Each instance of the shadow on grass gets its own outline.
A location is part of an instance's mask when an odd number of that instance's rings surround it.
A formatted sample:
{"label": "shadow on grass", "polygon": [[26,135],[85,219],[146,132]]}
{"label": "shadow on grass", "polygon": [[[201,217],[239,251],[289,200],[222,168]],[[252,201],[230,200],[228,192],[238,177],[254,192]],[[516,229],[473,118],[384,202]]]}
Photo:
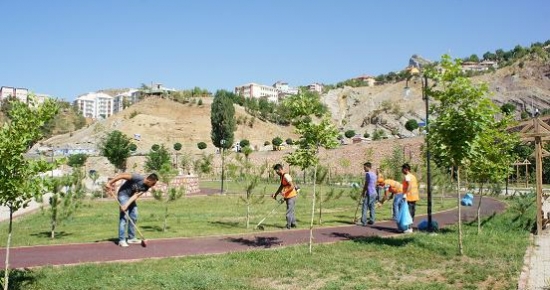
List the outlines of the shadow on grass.
{"label": "shadow on grass", "polygon": [[332,236],[340,237],[359,243],[384,245],[400,247],[405,245],[413,241],[414,239],[413,237],[409,237],[397,239],[391,237],[369,236],[354,236],[350,234],[346,233],[332,233]]}
{"label": "shadow on grass", "polygon": [[[19,269],[9,270],[9,285],[8,289],[15,290],[26,289],[28,285],[32,285],[37,279],[32,271],[28,269],[22,270]],[[5,272],[3,269],[0,273],[0,277],[4,279]]]}
{"label": "shadow on grass", "polygon": [[238,243],[251,247],[258,247],[269,248],[275,245],[280,245],[282,242],[276,237],[255,237],[254,239],[242,238],[227,238],[226,240],[234,243]]}
{"label": "shadow on grass", "polygon": [[118,244],[119,239],[117,238],[109,238],[107,239],[95,240],[94,243],[105,242],[111,242],[115,244]]}
{"label": "shadow on grass", "polygon": [[[482,227],[487,223],[495,218],[496,214],[496,212],[493,212],[489,217],[485,218],[482,219],[481,224]],[[477,225],[477,220],[474,216],[474,219],[466,223],[466,224],[470,226]]]}
{"label": "shadow on grass", "polygon": [[239,227],[239,222],[233,221],[209,221],[208,223],[213,225],[220,226],[224,228],[232,228]]}
{"label": "shadow on grass", "polygon": [[[141,226],[140,229],[144,232],[163,232],[163,227],[161,226]],[[169,228],[168,226],[167,229]]]}
{"label": "shadow on grass", "polygon": [[[51,232],[49,231],[44,231],[46,232],[42,232],[31,234],[30,235],[35,237],[42,238],[51,238]],[[53,239],[60,239],[73,235],[72,233],[68,233],[63,231],[61,232],[55,232],[55,238]]]}

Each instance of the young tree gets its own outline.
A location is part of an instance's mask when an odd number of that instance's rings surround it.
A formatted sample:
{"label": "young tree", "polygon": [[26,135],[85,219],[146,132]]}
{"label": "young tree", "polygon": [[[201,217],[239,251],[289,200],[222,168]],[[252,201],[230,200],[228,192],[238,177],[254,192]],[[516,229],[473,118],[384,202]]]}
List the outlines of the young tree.
{"label": "young tree", "polygon": [[162,167],[167,164],[171,167],[170,156],[170,155],[167,149],[164,145],[161,145],[157,150],[153,150],[153,149],[149,152],[146,158],[145,165],[145,169],[148,171],[157,171],[161,170]]}
{"label": "young tree", "polygon": [[464,76],[461,69],[460,60],[451,60],[450,56],[444,54],[440,64],[443,69],[439,71],[428,69],[425,73],[427,77],[436,81],[438,87],[426,87],[427,97],[433,97],[438,103],[430,109],[437,115],[434,122],[430,123],[428,130],[429,148],[436,158],[445,166],[456,168],[457,186],[456,190],[458,207],[458,246],[459,254],[463,255],[460,192],[461,185],[460,173],[465,163],[472,160],[480,154],[482,142],[481,141],[483,132],[489,129],[494,122],[494,115],[499,111],[488,97],[488,86],[482,83],[474,85],[470,79]]}
{"label": "young tree", "polygon": [[171,187],[170,184],[174,177],[177,173],[172,167],[169,163],[164,163],[158,172],[161,181],[166,184],[166,192],[159,190],[153,190],[153,197],[157,200],[163,202],[165,206],[163,228],[163,232],[166,232],[167,228],[167,221],[169,214],[169,205],[170,203],[179,199],[185,194],[185,188],[181,187],[177,188],[175,187]]}
{"label": "young tree", "polygon": [[182,148],[182,144],[178,142],[177,142],[173,145],[173,149],[176,151],[175,158],[175,162],[177,168],[178,166],[178,156],[179,152]]}
{"label": "young tree", "polygon": [[57,114],[58,108],[54,100],[47,100],[42,104],[35,106],[26,104],[16,100],[10,101],[9,118],[0,128],[0,185],[0,205],[5,206],[9,209],[9,219],[4,278],[2,282],[5,290],[9,288],[9,259],[13,222],[13,213],[18,210],[27,206],[31,199],[44,192],[43,182],[39,174],[48,170],[52,170],[56,164],[42,159],[33,159],[25,158],[25,154],[42,136],[41,127]]}
{"label": "young tree", "polygon": [[111,164],[113,164],[117,170],[124,171],[126,168],[126,162],[130,154],[130,145],[132,144],[130,138],[121,132],[116,130],[108,134],[102,141],[100,145],[100,150],[101,154],[107,158]]}
{"label": "young tree", "polygon": [[299,166],[304,170],[314,166],[314,178],[312,207],[310,229],[309,252],[312,253],[313,233],[313,225],[315,210],[317,167],[319,161],[318,153],[320,148],[334,148],[338,146],[337,138],[338,134],[337,128],[332,124],[328,115],[323,116],[320,122],[317,123],[313,122],[311,116],[319,114],[318,110],[320,101],[319,96],[299,94],[292,96],[285,100],[285,104],[290,108],[290,116],[296,128],[296,133],[301,137],[297,142],[299,148],[291,154],[285,156],[285,160],[290,164]]}
{"label": "young tree", "polygon": [[511,172],[511,165],[514,160],[513,148],[519,143],[517,134],[510,133],[506,130],[511,123],[511,118],[505,118],[497,122],[490,124],[487,129],[480,133],[478,141],[478,149],[468,163],[467,169],[468,177],[471,178],[479,184],[479,200],[477,208],[477,213],[478,233],[481,233],[481,221],[480,212],[482,200],[484,193],[484,185],[490,183],[500,183],[508,177]]}

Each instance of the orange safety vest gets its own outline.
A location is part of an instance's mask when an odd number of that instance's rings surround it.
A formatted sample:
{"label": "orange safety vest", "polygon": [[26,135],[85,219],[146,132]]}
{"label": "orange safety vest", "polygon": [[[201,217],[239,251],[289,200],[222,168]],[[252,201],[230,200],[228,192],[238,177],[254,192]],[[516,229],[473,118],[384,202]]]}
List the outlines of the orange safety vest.
{"label": "orange safety vest", "polygon": [[[405,177],[403,181],[403,192],[405,193],[406,199],[407,201],[411,201],[411,202],[420,200],[419,199],[419,193],[417,180],[415,176],[409,172]],[[407,177],[409,177],[410,181],[406,181]]]}
{"label": "orange safety vest", "polygon": [[296,196],[297,194],[297,193],[294,187],[286,180],[285,176],[289,174],[286,173],[281,176],[281,184],[283,187],[282,192],[284,199],[288,199]]}
{"label": "orange safety vest", "polygon": [[384,182],[385,185],[389,186],[388,191],[395,194],[403,193],[403,188],[402,184],[397,181],[389,179],[386,179]]}

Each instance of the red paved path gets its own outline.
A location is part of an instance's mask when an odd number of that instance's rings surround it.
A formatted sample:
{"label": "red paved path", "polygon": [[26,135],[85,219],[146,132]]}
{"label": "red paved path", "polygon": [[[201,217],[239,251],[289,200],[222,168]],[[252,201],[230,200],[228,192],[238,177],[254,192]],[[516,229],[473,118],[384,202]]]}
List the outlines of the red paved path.
{"label": "red paved path", "polygon": [[[147,240],[147,247],[143,248],[139,245],[133,245],[127,248],[121,248],[112,242],[104,242],[77,244],[12,248],[10,252],[10,268],[24,268],[51,265],[68,265],[72,264],[140,260],[150,258],[177,257],[206,254],[212,254],[280,247],[309,242],[309,229],[296,229],[292,230],[269,232],[257,232],[253,233],[191,238],[182,238]],[[388,236],[396,234],[395,222],[379,222],[372,226],[364,227],[353,225],[347,226],[314,228],[315,243],[327,243],[372,236]],[[485,198],[482,205],[482,215],[487,216],[503,211],[505,207],[504,203],[490,198]],[[442,228],[443,227],[457,222],[456,209],[432,215]],[[476,207],[463,207],[463,221],[469,221],[475,218]],[[4,268],[6,251],[4,247],[0,251],[0,267]],[[417,215],[416,219],[417,223],[426,217]]]}

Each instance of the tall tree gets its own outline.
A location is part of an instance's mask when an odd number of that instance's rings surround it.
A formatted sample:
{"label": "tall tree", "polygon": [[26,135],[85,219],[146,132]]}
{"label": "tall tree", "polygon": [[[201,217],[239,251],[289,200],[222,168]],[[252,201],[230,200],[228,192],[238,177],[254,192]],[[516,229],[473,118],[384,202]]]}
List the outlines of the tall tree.
{"label": "tall tree", "polygon": [[38,173],[53,169],[55,164],[42,159],[37,160],[25,158],[25,154],[42,136],[41,127],[57,114],[58,108],[54,100],[46,100],[43,104],[36,106],[29,106],[17,100],[10,100],[9,119],[0,128],[0,185],[0,205],[9,207],[9,220],[4,277],[2,286],[7,290],[9,285],[9,251],[11,242],[13,221],[13,213],[19,209],[26,207],[32,198],[43,193],[43,182]]}
{"label": "tall tree", "polygon": [[234,132],[236,128],[235,111],[230,93],[224,90],[218,90],[215,95],[214,100],[211,106],[211,140],[215,147],[221,148],[222,165],[221,168],[221,194],[224,190],[224,161],[225,157],[224,150],[229,148],[233,145],[234,139]]}
{"label": "tall tree", "polygon": [[122,171],[126,170],[126,162],[130,155],[130,151],[131,139],[121,132],[116,130],[105,136],[100,145],[100,150],[101,154],[107,158],[111,164],[115,166],[115,168]]}
{"label": "tall tree", "polygon": [[474,159],[480,154],[482,134],[494,123],[494,116],[499,110],[488,97],[488,84],[475,84],[462,73],[460,60],[452,60],[450,56],[444,55],[440,63],[442,70],[428,69],[425,74],[437,83],[437,87],[426,87],[427,97],[433,97],[437,102],[431,109],[436,116],[435,121],[431,122],[428,129],[429,148],[440,163],[450,167],[456,168],[457,186],[456,190],[458,207],[458,246],[459,254],[463,255],[460,191],[461,186],[460,179],[460,171],[467,162]]}
{"label": "tall tree", "polygon": [[307,94],[300,94],[289,97],[285,102],[289,109],[289,116],[291,117],[296,128],[296,133],[301,137],[296,143],[299,148],[290,154],[285,156],[285,160],[290,164],[299,166],[304,170],[314,166],[314,179],[310,229],[309,252],[312,253],[313,233],[313,225],[315,210],[316,194],[317,172],[317,167],[319,163],[318,153],[320,148],[334,148],[339,145],[337,140],[338,132],[337,128],[332,124],[328,115],[324,115],[319,122],[314,122],[312,116],[322,114],[320,110],[320,100],[318,96]]}

